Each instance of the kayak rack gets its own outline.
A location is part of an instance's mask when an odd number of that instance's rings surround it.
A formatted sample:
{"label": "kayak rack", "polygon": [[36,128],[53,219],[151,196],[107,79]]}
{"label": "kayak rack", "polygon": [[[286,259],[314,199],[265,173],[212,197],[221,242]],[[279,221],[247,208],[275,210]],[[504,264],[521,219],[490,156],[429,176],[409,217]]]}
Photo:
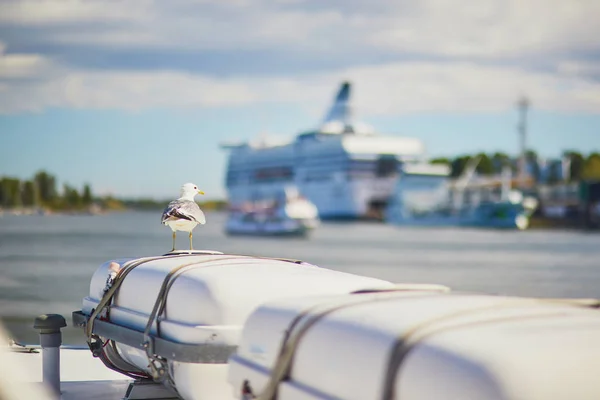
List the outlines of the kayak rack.
{"label": "kayak rack", "polygon": [[[207,364],[225,364],[229,358],[236,350],[238,346],[203,343],[199,344],[193,344],[179,343],[163,338],[151,336],[152,346],[154,354],[170,361],[176,361],[188,363]],[[96,319],[93,326],[93,333],[101,337],[126,345],[146,351],[147,346],[145,342],[148,338],[144,338],[144,332],[139,331],[112,323],[104,320]],[[74,311],[72,314],[73,325],[79,327],[84,328],[88,325],[89,316],[80,311]]]}

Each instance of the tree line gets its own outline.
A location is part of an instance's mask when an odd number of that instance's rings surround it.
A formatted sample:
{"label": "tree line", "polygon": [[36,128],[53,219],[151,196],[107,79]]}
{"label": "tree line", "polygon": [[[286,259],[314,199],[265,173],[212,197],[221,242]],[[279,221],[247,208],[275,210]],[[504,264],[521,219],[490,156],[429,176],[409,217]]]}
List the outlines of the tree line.
{"label": "tree line", "polygon": [[[145,198],[140,199],[121,199],[122,203],[126,208],[144,211],[145,210],[149,211],[162,210],[168,204],[170,200],[160,200]],[[201,207],[205,210],[225,210],[227,207],[227,201],[223,200],[207,200],[209,201],[200,202]]]}
{"label": "tree line", "polygon": [[[54,210],[85,210],[95,203],[105,209],[120,209],[124,208],[147,209],[155,209],[163,207],[168,202],[151,199],[129,200],[120,200],[110,197],[94,197],[90,184],[86,184],[79,189],[67,184],[63,184],[62,191],[58,191],[56,178],[51,174],[43,170],[38,172],[30,179],[26,180],[10,177],[0,177],[0,208],[18,208],[22,207],[39,208]],[[518,160],[504,153],[497,152],[491,154],[481,153],[473,155],[463,155],[453,158],[438,158],[431,160],[432,163],[449,165],[451,172],[451,176],[456,177],[460,176],[471,159],[478,157],[479,161],[475,170],[482,175],[490,175],[499,174],[505,166],[509,166],[516,173],[518,166]],[[566,182],[578,182],[582,180],[600,180],[600,153],[593,152],[586,156],[579,152],[573,151],[565,151],[562,158],[570,160]],[[526,154],[526,159],[530,167],[530,171],[536,181],[540,181],[542,170],[542,164],[536,152],[529,150]],[[560,165],[549,169],[550,173],[546,178],[547,183],[564,182]],[[212,201],[204,205],[211,209],[221,209],[225,207],[225,201]]]}
{"label": "tree line", "polygon": [[[140,199],[117,199],[111,196],[94,196],[90,185],[86,184],[80,189],[68,184],[62,184],[62,191],[58,190],[56,177],[45,171],[39,171],[30,179],[26,180],[10,177],[0,177],[0,208],[10,209],[27,208],[36,208],[57,211],[67,211],[88,210],[90,206],[95,205],[105,210],[120,210],[126,208],[140,210],[152,210],[163,209],[170,200]],[[202,203],[203,208],[210,210],[218,210],[226,208],[226,202],[213,200]]]}
{"label": "tree line", "polygon": [[[477,173],[483,175],[491,175],[500,174],[502,170],[505,166],[509,166],[515,173],[518,169],[518,159],[512,158],[508,155],[500,152],[490,154],[482,153],[474,155],[463,155],[453,158],[437,158],[430,161],[435,164],[446,164],[451,168],[451,177],[458,177],[464,172],[465,168],[471,159],[478,157],[479,161],[476,168]],[[562,158],[569,161],[568,173],[565,181],[572,182],[578,182],[584,180],[596,180],[600,179],[600,153],[592,152],[586,157],[582,153],[574,151],[565,151]],[[536,181],[540,181],[541,179],[543,164],[535,151],[529,150],[524,154],[531,174]],[[557,183],[565,180],[562,176],[562,172],[559,165],[550,165],[546,179],[548,183]]]}
{"label": "tree line", "polygon": [[17,208],[21,207],[38,208],[42,208],[54,210],[73,210],[84,209],[92,205],[95,201],[90,184],[85,184],[80,190],[68,184],[64,184],[61,192],[57,188],[57,182],[54,176],[45,171],[40,171],[34,175],[32,179],[24,180],[11,177],[0,177],[0,207],[7,208]]}

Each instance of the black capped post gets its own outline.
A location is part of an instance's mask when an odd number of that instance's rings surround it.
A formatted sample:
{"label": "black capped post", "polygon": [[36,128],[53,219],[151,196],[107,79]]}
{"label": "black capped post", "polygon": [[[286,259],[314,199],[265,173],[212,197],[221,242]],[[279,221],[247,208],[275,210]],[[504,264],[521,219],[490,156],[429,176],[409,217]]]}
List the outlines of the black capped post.
{"label": "black capped post", "polygon": [[34,322],[34,328],[39,330],[40,336],[40,343],[42,350],[42,359],[43,367],[42,371],[43,377],[43,383],[56,394],[57,398],[60,398],[60,347],[62,343],[62,337],[61,328],[66,327],[66,320],[62,315],[56,314],[45,314],[37,317]]}

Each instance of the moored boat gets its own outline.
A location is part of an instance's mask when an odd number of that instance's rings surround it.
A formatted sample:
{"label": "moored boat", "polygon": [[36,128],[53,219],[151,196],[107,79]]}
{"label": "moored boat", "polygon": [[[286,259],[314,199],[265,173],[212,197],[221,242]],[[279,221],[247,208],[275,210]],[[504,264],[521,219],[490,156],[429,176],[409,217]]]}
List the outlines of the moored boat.
{"label": "moored boat", "polygon": [[398,172],[398,166],[404,163],[422,159],[425,155],[425,146],[418,138],[379,134],[373,127],[355,120],[352,104],[352,86],[350,82],[343,82],[330,109],[316,128],[299,134],[287,141],[272,142],[265,138],[255,141],[221,144],[229,153],[226,177],[226,186],[229,200],[234,203],[252,201],[256,193],[262,196],[271,196],[285,186],[294,185],[317,207],[320,219],[362,219],[380,215],[393,189]]}
{"label": "moored boat", "polygon": [[450,178],[450,170],[447,165],[421,164],[405,165],[399,178],[385,213],[385,221],[400,226],[450,226],[513,229],[523,230],[528,228],[530,219],[537,206],[537,200],[512,187],[510,171],[505,170],[501,177],[482,177],[475,174],[477,158],[466,167],[465,174],[454,180]]}
{"label": "moored boat", "polygon": [[230,209],[225,228],[226,232],[231,235],[295,236],[306,236],[319,226],[320,222],[317,210],[313,203],[299,194],[296,188],[287,186],[273,198],[262,199],[236,204]]}

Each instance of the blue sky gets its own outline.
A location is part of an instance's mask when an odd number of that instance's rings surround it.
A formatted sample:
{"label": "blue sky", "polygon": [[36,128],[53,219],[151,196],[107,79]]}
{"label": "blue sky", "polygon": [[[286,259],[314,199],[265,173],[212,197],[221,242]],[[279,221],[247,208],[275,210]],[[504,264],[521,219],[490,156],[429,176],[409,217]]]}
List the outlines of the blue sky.
{"label": "blue sky", "polygon": [[336,0],[327,2],[302,0],[174,0],[167,2],[144,0],[96,1],[0,0],[0,174],[25,178],[44,168],[74,186],[89,182],[97,192],[128,196],[172,197],[184,181],[196,182],[212,198],[223,197],[226,153],[218,148],[219,141],[256,138],[261,133],[281,139],[318,126],[342,79],[354,82],[354,104],[359,117],[383,133],[420,137],[432,156],[449,156],[478,151],[516,153],[517,145],[515,102],[523,94],[532,99],[529,144],[545,157],[558,156],[562,150],[600,151],[600,26],[595,19],[600,13],[599,1],[561,2],[549,8],[543,0],[482,0],[467,7],[457,0],[425,0],[417,2],[398,0]]}

